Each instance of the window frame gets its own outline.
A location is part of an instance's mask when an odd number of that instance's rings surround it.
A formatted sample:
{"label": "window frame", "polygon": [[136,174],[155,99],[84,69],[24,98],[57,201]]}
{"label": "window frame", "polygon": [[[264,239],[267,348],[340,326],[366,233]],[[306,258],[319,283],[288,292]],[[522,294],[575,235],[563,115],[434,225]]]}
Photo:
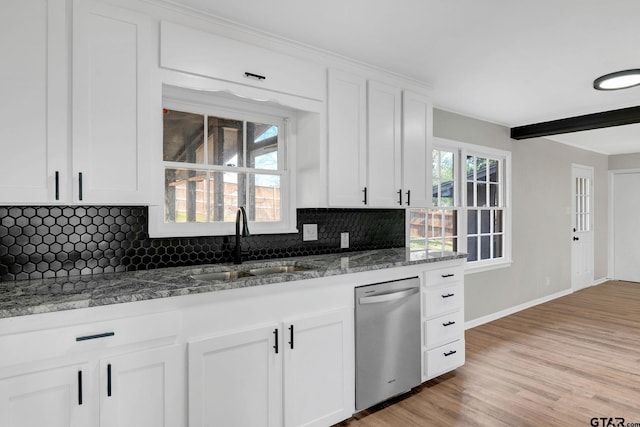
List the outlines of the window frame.
{"label": "window frame", "polygon": [[[187,90],[180,88],[163,86],[162,108],[206,116],[213,116],[249,122],[277,124],[279,126],[278,169],[256,169],[245,165],[241,167],[164,161],[162,154],[162,141],[157,142],[159,153],[159,164],[154,165],[155,170],[153,184],[154,192],[157,196],[157,203],[149,207],[149,233],[151,237],[227,236],[235,234],[235,222],[204,222],[196,223],[174,222],[165,222],[164,189],[164,176],[166,168],[201,168],[212,171],[245,174],[248,188],[249,175],[261,174],[276,175],[280,177],[280,221],[249,222],[250,234],[274,234],[297,233],[296,222],[295,178],[296,114],[294,110],[259,101],[244,100],[229,94]],[[249,161],[249,153],[245,153],[247,164]]]}
{"label": "window frame", "polygon": [[[511,152],[504,150],[436,137],[434,137],[429,157],[431,161],[429,165],[433,169],[433,150],[454,152],[454,197],[453,206],[436,206],[433,201],[433,197],[430,198],[430,206],[424,209],[428,217],[430,211],[456,210],[457,216],[457,224],[458,228],[454,234],[457,241],[457,251],[463,253],[468,253],[468,210],[503,210],[502,257],[466,262],[465,272],[473,273],[508,267],[512,264],[511,193]],[[492,207],[467,206],[467,180],[466,163],[467,155],[498,160],[500,164],[499,170],[501,187],[498,206]],[[429,238],[425,230],[425,246],[428,247]],[[407,241],[410,242],[410,230],[407,228]],[[425,227],[427,227],[427,218],[425,218]],[[434,175],[432,170],[429,176]],[[482,233],[478,230],[478,235]]]}

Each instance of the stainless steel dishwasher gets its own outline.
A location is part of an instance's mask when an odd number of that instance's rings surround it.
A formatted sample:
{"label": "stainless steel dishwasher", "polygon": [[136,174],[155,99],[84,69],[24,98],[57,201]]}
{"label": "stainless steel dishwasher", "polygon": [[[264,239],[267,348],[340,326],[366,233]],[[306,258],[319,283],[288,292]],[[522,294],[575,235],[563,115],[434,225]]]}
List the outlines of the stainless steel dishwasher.
{"label": "stainless steel dishwasher", "polygon": [[403,393],[420,384],[421,378],[420,296],[419,291],[420,283],[418,277],[363,286],[355,288],[356,362],[356,410],[362,410],[392,397]]}

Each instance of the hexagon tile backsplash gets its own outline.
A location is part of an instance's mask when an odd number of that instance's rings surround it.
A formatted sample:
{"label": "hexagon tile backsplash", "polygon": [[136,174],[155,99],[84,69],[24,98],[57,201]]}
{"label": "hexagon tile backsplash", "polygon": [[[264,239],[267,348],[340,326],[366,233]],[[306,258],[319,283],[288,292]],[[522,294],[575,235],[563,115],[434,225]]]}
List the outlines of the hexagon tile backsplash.
{"label": "hexagon tile backsplash", "polygon": [[[143,207],[69,206],[34,206],[0,207],[0,282],[7,281],[151,269],[155,268],[227,262],[233,261],[233,237],[225,236],[151,239],[148,235],[148,209]],[[402,247],[405,243],[405,211],[401,209],[297,209],[297,234],[253,235],[243,239],[243,249],[249,251],[247,258],[255,260],[340,252],[340,232],[350,232],[350,251]],[[302,241],[302,224],[318,224],[318,241]]]}

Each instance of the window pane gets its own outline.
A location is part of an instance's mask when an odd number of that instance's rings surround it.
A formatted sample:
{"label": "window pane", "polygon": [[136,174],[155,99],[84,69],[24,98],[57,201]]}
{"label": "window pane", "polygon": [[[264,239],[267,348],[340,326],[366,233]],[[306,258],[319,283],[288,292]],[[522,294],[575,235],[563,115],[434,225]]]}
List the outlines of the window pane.
{"label": "window pane", "polygon": [[454,160],[454,156],[452,152],[446,152],[442,151],[440,156],[441,160],[440,169],[441,191],[440,189],[441,197],[441,206],[448,206],[446,207],[454,206],[454,196],[455,198],[454,189],[455,191],[454,183],[455,171]]}
{"label": "window pane", "polygon": [[250,220],[258,222],[280,221],[281,217],[281,195],[280,176],[276,175],[256,174],[250,174],[249,179],[249,206],[248,215]]}
{"label": "window pane", "polygon": [[444,250],[450,252],[456,252],[457,250],[457,238],[445,238],[444,243]]}
{"label": "window pane", "polygon": [[202,170],[176,169],[165,169],[165,222],[207,222],[206,193],[206,186],[207,172]]}
{"label": "window pane", "polygon": [[499,163],[497,160],[491,159],[490,162],[490,177],[489,181],[492,182],[497,183],[499,180]]}
{"label": "window pane", "polygon": [[487,159],[485,158],[476,158],[476,171],[477,181],[482,182],[486,182],[488,177],[487,174]]}
{"label": "window pane", "polygon": [[411,242],[411,247],[414,248],[414,241],[418,240],[422,240],[422,247],[424,247],[424,241],[426,238],[426,217],[427,213],[425,209],[410,209],[409,229],[409,234]]}
{"label": "window pane", "polygon": [[208,119],[208,163],[212,165],[231,166],[243,166],[243,122],[241,121],[209,116]]}
{"label": "window pane", "polygon": [[472,237],[468,237],[467,241],[467,245],[468,259],[467,259],[469,262],[478,260],[478,248],[477,250],[478,238],[474,236]]}
{"label": "window pane", "polygon": [[497,233],[501,233],[503,230],[503,211],[501,210],[498,210],[494,211],[494,232]]}
{"label": "window pane", "polygon": [[475,201],[475,186],[473,182],[467,182],[467,206],[476,206]]}
{"label": "window pane", "polygon": [[474,156],[467,156],[466,164],[466,168],[467,180],[473,181],[475,178],[475,173],[474,175],[475,168],[475,164],[476,164]]}
{"label": "window pane", "polygon": [[486,233],[490,233],[491,231],[490,226],[491,228],[491,211],[489,210],[482,210],[481,213],[481,233],[485,234]]}
{"label": "window pane", "polygon": [[444,231],[443,235],[446,237],[453,237],[457,235],[457,212],[454,210],[444,210]]}
{"label": "window pane", "polygon": [[497,184],[489,184],[489,192],[490,190],[489,199],[489,206],[496,207],[494,206],[499,206],[499,185]]}
{"label": "window pane", "polygon": [[210,208],[210,222],[235,222],[237,208],[246,204],[244,195],[245,181],[245,174],[230,173],[222,172],[211,172],[209,180]]}
{"label": "window pane", "polygon": [[430,238],[434,237],[438,237],[438,238],[443,236],[442,225],[442,214],[441,210],[431,210],[428,214],[427,233],[427,237]]}
{"label": "window pane", "polygon": [[478,234],[477,220],[478,216],[477,214],[478,210],[468,210],[467,215],[467,222],[468,234]]}
{"label": "window pane", "polygon": [[442,153],[438,150],[433,150],[432,153],[432,177],[434,182],[440,178],[440,153]]}
{"label": "window pane", "polygon": [[487,184],[483,183],[478,183],[477,185],[476,206],[481,207],[487,206]]}
{"label": "window pane", "polygon": [[491,251],[490,245],[491,243],[491,237],[489,236],[481,236],[481,259],[490,259],[491,257],[490,251]]}
{"label": "window pane", "polygon": [[182,112],[164,109],[163,130],[163,160],[168,161],[194,163],[204,163],[204,116],[196,114]]}
{"label": "window pane", "polygon": [[264,124],[247,122],[247,146],[249,167],[259,169],[278,170],[278,142],[279,130],[277,126],[269,124]]}
{"label": "window pane", "polygon": [[495,258],[499,258],[503,256],[503,254],[502,235],[495,235],[493,238],[493,257]]}

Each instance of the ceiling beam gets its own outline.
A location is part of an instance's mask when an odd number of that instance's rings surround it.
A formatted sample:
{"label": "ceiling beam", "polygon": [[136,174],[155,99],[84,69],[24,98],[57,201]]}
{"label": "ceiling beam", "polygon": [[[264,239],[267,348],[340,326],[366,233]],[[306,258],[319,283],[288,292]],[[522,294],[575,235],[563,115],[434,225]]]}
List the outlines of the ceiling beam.
{"label": "ceiling beam", "polygon": [[574,132],[638,123],[640,123],[640,106],[632,107],[579,116],[556,120],[515,127],[511,128],[511,138],[518,140]]}

